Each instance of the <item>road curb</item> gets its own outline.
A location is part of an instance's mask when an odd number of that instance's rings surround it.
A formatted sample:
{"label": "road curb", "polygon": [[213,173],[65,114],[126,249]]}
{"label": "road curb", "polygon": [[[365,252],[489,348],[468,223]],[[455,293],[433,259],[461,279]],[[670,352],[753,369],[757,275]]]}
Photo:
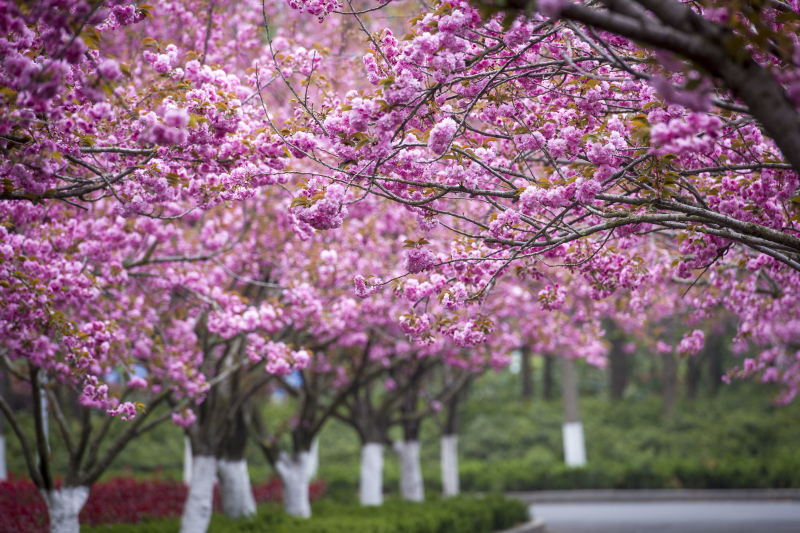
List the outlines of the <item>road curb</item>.
{"label": "road curb", "polygon": [[531,521],[511,529],[506,530],[499,533],[545,533],[545,524],[544,520],[540,519],[535,519]]}
{"label": "road curb", "polygon": [[505,494],[509,497],[517,499],[527,504],[546,503],[608,502],[667,501],[762,501],[771,500],[800,501],[800,489],[604,489],[602,490],[542,491],[520,492],[509,492]]}

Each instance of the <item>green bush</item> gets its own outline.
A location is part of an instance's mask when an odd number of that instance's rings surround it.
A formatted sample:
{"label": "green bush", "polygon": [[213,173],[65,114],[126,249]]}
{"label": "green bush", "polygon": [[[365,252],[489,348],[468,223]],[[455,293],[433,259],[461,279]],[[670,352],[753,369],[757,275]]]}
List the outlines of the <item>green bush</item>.
{"label": "green bush", "polygon": [[[380,507],[368,507],[324,501],[313,505],[313,517],[307,520],[296,519],[285,515],[276,504],[259,506],[259,514],[252,520],[231,520],[220,514],[214,514],[209,529],[209,533],[259,533],[268,531],[272,533],[490,533],[507,529],[526,520],[528,516],[526,507],[521,502],[492,495],[483,498],[471,497],[460,497],[443,500],[435,498],[426,503],[412,503],[391,499]],[[179,520],[154,520],[133,524],[119,524],[107,526],[84,527],[80,530],[85,533],[171,533],[179,530]]]}

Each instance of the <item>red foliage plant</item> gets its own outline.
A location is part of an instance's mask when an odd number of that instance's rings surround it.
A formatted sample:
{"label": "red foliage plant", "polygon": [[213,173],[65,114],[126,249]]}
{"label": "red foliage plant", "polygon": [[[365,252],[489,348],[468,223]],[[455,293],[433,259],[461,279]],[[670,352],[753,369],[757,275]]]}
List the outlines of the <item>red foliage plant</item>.
{"label": "red foliage plant", "polygon": [[[97,483],[92,486],[89,498],[80,515],[80,524],[91,525],[140,522],[144,517],[155,518],[175,518],[181,515],[188,488],[180,482],[169,480],[139,480],[131,478],[120,477]],[[12,478],[0,483],[0,531],[7,533],[46,533],[50,524],[45,503],[36,487],[30,480]],[[254,495],[257,503],[278,502],[282,501],[282,490],[280,482],[276,477],[253,486]],[[310,483],[310,501],[316,501],[325,495],[327,486],[323,480]],[[214,510],[221,511],[221,499],[218,487],[215,487]]]}

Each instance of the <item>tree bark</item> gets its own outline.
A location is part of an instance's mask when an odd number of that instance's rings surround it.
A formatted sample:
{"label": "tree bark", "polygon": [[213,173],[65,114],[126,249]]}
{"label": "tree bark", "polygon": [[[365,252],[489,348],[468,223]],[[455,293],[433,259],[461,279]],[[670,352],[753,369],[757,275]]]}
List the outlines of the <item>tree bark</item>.
{"label": "tree bark", "polygon": [[609,355],[609,381],[610,395],[613,401],[617,401],[621,399],[627,386],[628,378],[628,365],[627,356],[623,349],[623,339],[619,330],[612,326],[606,329],[610,334],[611,347]]}
{"label": "tree bark", "polygon": [[42,485],[38,488],[50,491],[55,488],[50,468],[50,455],[47,426],[47,413],[42,392],[40,381],[41,375],[39,367],[30,366],[29,373],[31,381],[31,390],[33,401],[33,407],[34,423],[36,438],[36,444],[38,455],[38,467],[42,481]]}
{"label": "tree bark", "polygon": [[[8,479],[6,456],[6,445],[5,438],[4,434],[0,431],[0,481],[4,481]],[[2,425],[2,421],[0,421],[0,425]]]}
{"label": "tree bark", "polygon": [[694,357],[687,358],[686,394],[690,400],[694,400],[697,398],[699,385],[701,379],[702,369],[702,363],[705,356],[705,352],[703,352]]}
{"label": "tree bark", "polygon": [[573,360],[565,357],[561,359],[562,381],[562,397],[564,405],[564,414],[565,422],[571,423],[580,421],[579,412],[579,394],[577,378]]}
{"label": "tree bark", "polygon": [[709,342],[707,342],[708,358],[710,385],[710,395],[715,397],[718,392],[722,381],[723,374],[724,376],[722,343],[718,335],[710,336]]}
{"label": "tree bark", "polygon": [[[0,481],[5,481],[8,476],[7,470],[6,453],[5,428],[5,423],[3,411],[0,409]],[[7,397],[8,395],[7,391],[10,390],[9,384],[9,372],[2,372],[2,378],[0,378],[0,397]]]}
{"label": "tree bark", "polygon": [[193,455],[192,460],[192,476],[189,491],[181,520],[181,533],[205,533],[208,528],[213,508],[213,490],[216,479],[217,467],[217,460],[214,456],[202,455]]}
{"label": "tree bark", "polygon": [[528,347],[523,347],[521,350],[521,363],[522,385],[522,399],[527,400],[532,399],[534,394],[533,377],[533,371],[531,361],[532,356]]}
{"label": "tree bark", "polygon": [[[218,473],[222,500],[223,512],[230,518],[250,517],[256,515],[256,507],[245,456],[245,450],[247,442],[247,428],[244,418],[244,411],[241,407],[235,410],[234,420],[225,439],[222,443],[222,453],[218,465]],[[236,385],[238,380],[232,380]]]}
{"label": "tree bark", "polygon": [[565,421],[562,427],[562,431],[565,461],[566,465],[572,467],[583,466],[586,462],[586,456],[583,429],[579,415],[579,394],[577,378],[573,360],[566,358],[561,358],[562,380],[562,393]]}
{"label": "tree bark", "polygon": [[443,494],[445,497],[456,496],[460,493],[460,480],[458,466],[458,452],[457,437],[459,421],[458,404],[463,397],[465,392],[464,390],[449,401],[446,406],[445,419],[442,435],[440,439],[440,454]]}
{"label": "tree bark", "polygon": [[609,382],[611,400],[618,401],[622,398],[627,387],[627,357],[625,353],[620,350],[611,349],[610,356],[610,363],[609,367],[610,373]]}
{"label": "tree bark", "polygon": [[89,494],[89,487],[85,486],[67,486],[60,489],[54,489],[47,490],[41,489],[41,493],[46,503],[50,520],[50,533],[80,533],[79,514],[86,502]]}
{"label": "tree bark", "polygon": [[367,442],[362,445],[361,456],[359,497],[362,506],[380,506],[383,502],[383,471],[384,455],[383,444],[378,442]]}
{"label": "tree bark", "polygon": [[[654,12],[657,18],[649,16],[638,6],[628,0],[605,0],[605,4],[612,10],[602,10],[569,2],[565,4],[562,16],[601,30],[610,32],[641,43],[674,52],[689,59],[722,80],[724,84],[736,97],[740,98],[774,141],[796,172],[800,172],[800,115],[772,74],[753,60],[749,52],[734,45],[732,50],[730,44],[731,32],[694,12],[687,5],[671,0],[637,0],[638,4]],[[510,5],[524,10],[528,4],[528,0],[510,0]],[[734,53],[747,53],[747,58],[741,61]],[[637,9],[637,14],[632,16],[631,8]]]}
{"label": "tree bark", "polygon": [[401,422],[403,430],[403,439],[393,443],[393,448],[397,455],[400,463],[400,494],[402,499],[409,501],[424,502],[424,488],[421,470],[419,453],[420,449],[419,436],[422,419],[414,417],[417,411],[417,406],[419,399],[419,376],[416,377],[415,384],[408,391],[401,407],[401,414],[409,418]]}
{"label": "tree bark", "polygon": [[678,363],[676,355],[672,352],[663,354],[664,362],[663,402],[663,410],[665,418],[671,418],[672,416],[677,395],[677,377]]}
{"label": "tree bark", "polygon": [[545,401],[551,401],[553,398],[553,386],[554,380],[553,376],[554,372],[553,365],[553,358],[548,355],[544,355],[543,378],[543,397]]}

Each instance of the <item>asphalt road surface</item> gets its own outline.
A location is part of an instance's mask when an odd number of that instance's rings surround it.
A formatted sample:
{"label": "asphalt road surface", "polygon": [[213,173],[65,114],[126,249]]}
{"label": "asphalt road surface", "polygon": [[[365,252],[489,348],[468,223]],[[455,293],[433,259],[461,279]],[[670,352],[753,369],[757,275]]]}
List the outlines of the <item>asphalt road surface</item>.
{"label": "asphalt road surface", "polygon": [[735,501],[696,501],[692,502],[564,503],[542,503],[531,505],[532,516],[546,520],[548,533],[800,533],[800,502],[776,501],[739,502]]}

